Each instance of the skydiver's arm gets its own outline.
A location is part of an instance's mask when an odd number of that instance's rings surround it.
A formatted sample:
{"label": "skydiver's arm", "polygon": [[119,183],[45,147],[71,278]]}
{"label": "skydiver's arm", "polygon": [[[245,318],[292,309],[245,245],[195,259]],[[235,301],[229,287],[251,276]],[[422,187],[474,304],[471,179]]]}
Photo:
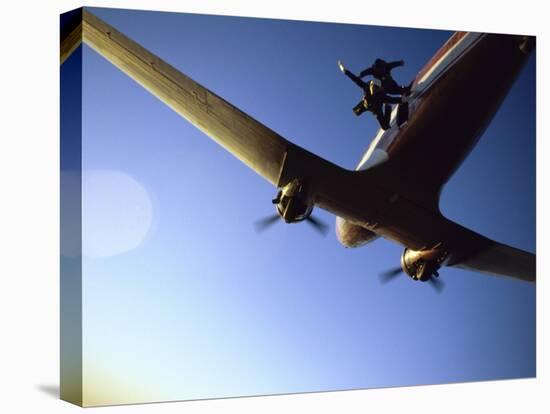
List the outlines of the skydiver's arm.
{"label": "skydiver's arm", "polygon": [[372,67],[369,67],[360,72],[359,77],[362,78],[368,75],[372,75]]}
{"label": "skydiver's arm", "polygon": [[363,89],[367,88],[368,85],[358,77],[350,71],[346,69],[344,72],[345,75],[349,78],[358,86]]}
{"label": "skydiver's arm", "polygon": [[398,61],[390,62],[386,65],[388,65],[388,69],[391,70],[395,68],[400,66],[404,66],[404,60],[400,60]]}

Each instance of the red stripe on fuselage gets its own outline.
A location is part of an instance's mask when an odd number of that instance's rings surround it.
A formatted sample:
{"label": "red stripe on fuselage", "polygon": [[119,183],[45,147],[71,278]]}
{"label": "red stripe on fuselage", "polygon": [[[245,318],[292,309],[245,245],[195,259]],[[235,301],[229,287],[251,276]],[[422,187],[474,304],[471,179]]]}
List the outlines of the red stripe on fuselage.
{"label": "red stripe on fuselage", "polygon": [[466,36],[467,32],[456,32],[447,41],[436,53],[426,64],[417,75],[413,84],[416,85],[418,82],[440,59],[442,57],[454,46],[462,39]]}

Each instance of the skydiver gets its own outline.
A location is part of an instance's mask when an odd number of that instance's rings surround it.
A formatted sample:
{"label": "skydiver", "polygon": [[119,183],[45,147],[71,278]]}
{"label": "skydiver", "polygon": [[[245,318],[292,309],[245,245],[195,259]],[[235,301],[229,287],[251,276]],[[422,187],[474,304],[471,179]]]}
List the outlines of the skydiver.
{"label": "skydiver", "polygon": [[410,86],[408,87],[399,86],[395,80],[391,77],[391,70],[397,67],[404,65],[404,60],[389,62],[387,62],[379,58],[377,58],[372,66],[361,71],[358,78],[363,78],[366,76],[371,75],[375,78],[381,81],[383,87],[386,93],[398,95],[407,95],[410,91]]}
{"label": "skydiver", "polygon": [[391,104],[398,104],[403,102],[402,98],[389,96],[385,93],[380,80],[376,79],[366,82],[361,79],[350,71],[346,69],[340,61],[338,61],[338,65],[341,71],[363,90],[363,98],[353,109],[354,113],[358,116],[367,111],[372,112],[376,117],[382,129],[387,130],[390,126],[389,124],[391,112]]}

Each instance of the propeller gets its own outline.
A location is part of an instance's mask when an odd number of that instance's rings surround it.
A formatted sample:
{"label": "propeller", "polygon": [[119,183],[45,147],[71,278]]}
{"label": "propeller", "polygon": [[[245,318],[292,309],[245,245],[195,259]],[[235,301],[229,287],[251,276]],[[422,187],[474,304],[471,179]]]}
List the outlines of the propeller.
{"label": "propeller", "polygon": [[383,284],[387,283],[392,280],[393,280],[403,272],[402,268],[399,266],[380,273],[380,277],[381,281]]}
{"label": "propeller", "polygon": [[[401,267],[395,267],[381,273],[380,274],[381,283],[385,284],[397,278],[403,271]],[[429,283],[434,289],[438,294],[441,294],[444,288],[444,282],[438,278],[438,274],[436,271],[428,280]]]}
{"label": "propeller", "polygon": [[277,222],[280,218],[279,214],[274,214],[259,220],[254,223],[254,226],[257,232],[261,232],[264,231],[270,227]]}
{"label": "propeller", "polygon": [[323,236],[326,236],[327,233],[329,228],[327,224],[319,219],[314,217],[310,215],[306,219],[307,222],[316,230]]}
{"label": "propeller", "polygon": [[[278,214],[274,214],[259,220],[254,223],[254,226],[257,232],[262,232],[266,230],[274,224],[279,221],[280,217]],[[305,220],[317,231],[323,236],[327,234],[329,227],[326,223],[319,219],[311,216],[308,216]]]}
{"label": "propeller", "polygon": [[432,275],[428,281],[430,284],[438,294],[441,294],[444,288],[444,282],[440,280],[437,276]]}

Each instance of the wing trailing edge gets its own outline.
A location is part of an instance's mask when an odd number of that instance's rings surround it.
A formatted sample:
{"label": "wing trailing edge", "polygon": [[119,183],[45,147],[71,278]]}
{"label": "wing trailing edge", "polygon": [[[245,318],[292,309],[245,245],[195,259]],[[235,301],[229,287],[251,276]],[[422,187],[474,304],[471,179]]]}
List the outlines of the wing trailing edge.
{"label": "wing trailing edge", "polygon": [[536,255],[513,247],[496,242],[491,242],[486,247],[462,261],[452,266],[459,268],[494,275],[505,276],[530,282],[536,282]]}

